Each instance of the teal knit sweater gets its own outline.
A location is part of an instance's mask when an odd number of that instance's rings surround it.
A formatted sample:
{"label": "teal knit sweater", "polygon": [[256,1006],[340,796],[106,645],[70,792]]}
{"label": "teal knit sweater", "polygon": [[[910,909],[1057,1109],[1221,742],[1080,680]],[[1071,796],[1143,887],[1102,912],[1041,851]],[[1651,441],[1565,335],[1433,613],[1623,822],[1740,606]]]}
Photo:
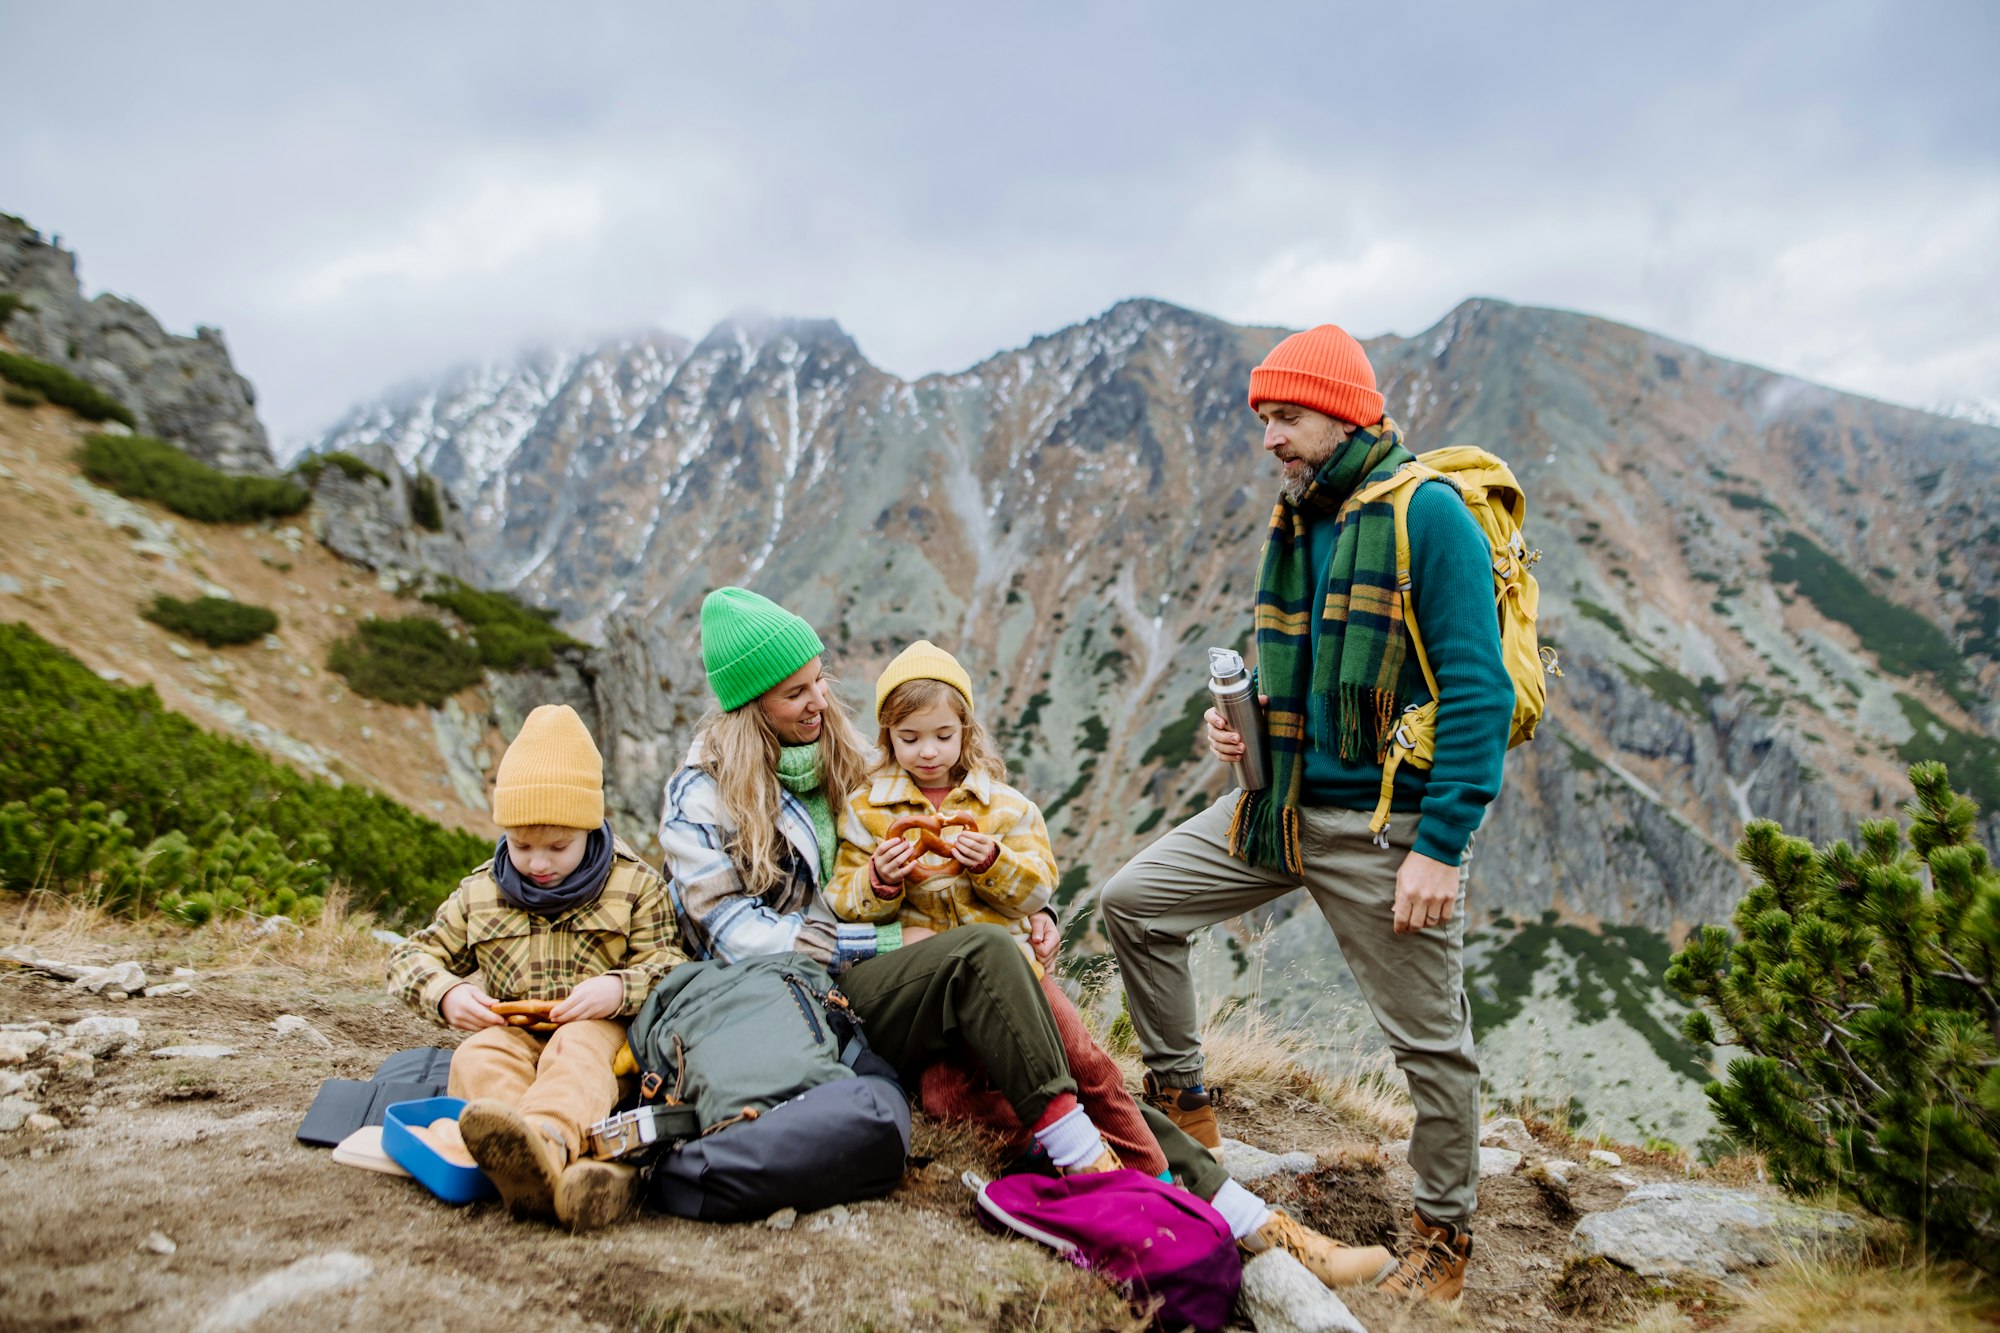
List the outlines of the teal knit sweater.
{"label": "teal knit sweater", "polygon": [[[1488,545],[1457,493],[1443,483],[1426,483],[1412,496],[1409,517],[1415,619],[1440,688],[1435,762],[1429,770],[1404,765],[1396,775],[1392,811],[1421,814],[1414,850],[1455,866],[1500,788],[1515,695],[1502,660]],[[1306,751],[1303,803],[1373,811],[1379,799],[1383,766],[1370,763],[1347,764],[1312,737]],[[1308,550],[1318,572],[1314,607],[1323,604],[1336,529],[1330,514],[1308,528]],[[1403,673],[1405,697],[1414,704],[1432,697],[1412,648]],[[1318,651],[1319,617],[1312,617],[1314,652]]]}

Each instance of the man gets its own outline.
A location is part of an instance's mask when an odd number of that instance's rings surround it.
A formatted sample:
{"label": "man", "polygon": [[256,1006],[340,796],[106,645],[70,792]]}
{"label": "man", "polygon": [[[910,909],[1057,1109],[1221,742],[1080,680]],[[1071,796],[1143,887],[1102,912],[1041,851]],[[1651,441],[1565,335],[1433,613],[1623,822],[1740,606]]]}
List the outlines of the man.
{"label": "man", "polygon": [[[1255,616],[1259,680],[1271,755],[1270,785],[1256,793],[1232,792],[1143,851],[1103,888],[1102,909],[1147,1067],[1146,1100],[1214,1151],[1221,1141],[1206,1088],[1188,955],[1190,934],[1304,886],[1324,914],[1409,1086],[1417,1112],[1409,1155],[1416,1182],[1412,1247],[1383,1287],[1449,1301],[1460,1293],[1471,1251],[1470,1221],[1476,1200],[1480,1085],[1462,973],[1462,860],[1486,807],[1498,793],[1514,698],[1501,655],[1488,545],[1452,486],[1425,482],[1410,500],[1411,587],[1397,588],[1393,513],[1388,502],[1349,507],[1348,498],[1409,460],[1362,346],[1335,325],[1324,325],[1284,339],[1250,375],[1249,405],[1264,424],[1263,446],[1283,472],[1259,575]],[[1431,698],[1406,624],[1413,614],[1438,685],[1435,762],[1428,772],[1404,765],[1395,776],[1392,825],[1378,841],[1367,828],[1380,794],[1383,750],[1403,709]],[[1206,716],[1212,752],[1225,764],[1243,756],[1244,741],[1213,708]]]}

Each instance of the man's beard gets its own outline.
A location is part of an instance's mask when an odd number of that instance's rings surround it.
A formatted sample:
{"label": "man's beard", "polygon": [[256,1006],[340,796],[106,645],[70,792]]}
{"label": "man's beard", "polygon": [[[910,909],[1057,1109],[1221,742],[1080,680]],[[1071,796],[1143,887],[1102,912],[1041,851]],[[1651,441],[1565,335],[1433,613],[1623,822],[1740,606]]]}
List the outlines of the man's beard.
{"label": "man's beard", "polygon": [[1295,507],[1302,502],[1317,476],[1317,467],[1308,465],[1296,468],[1287,466],[1281,479],[1280,496],[1284,502]]}

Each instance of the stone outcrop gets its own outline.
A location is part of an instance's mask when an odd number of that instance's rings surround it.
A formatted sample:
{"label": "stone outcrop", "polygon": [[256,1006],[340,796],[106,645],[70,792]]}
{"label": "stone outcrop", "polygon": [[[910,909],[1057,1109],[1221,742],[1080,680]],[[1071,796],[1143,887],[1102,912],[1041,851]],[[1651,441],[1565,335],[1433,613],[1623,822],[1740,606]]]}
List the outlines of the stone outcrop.
{"label": "stone outcrop", "polygon": [[350,452],[379,474],[352,476],[339,465],[323,466],[311,483],[312,501],[308,514],[314,535],[335,554],[395,581],[422,585],[442,576],[482,587],[488,582],[467,544],[467,525],[463,514],[449,493],[438,487],[439,528],[433,532],[419,525],[413,517],[413,491],[419,483],[384,445],[358,445]]}
{"label": "stone outcrop", "polygon": [[109,292],[86,300],[80,287],[75,256],[19,219],[0,214],[0,291],[14,292],[25,300],[0,332],[26,354],[57,365],[109,392],[137,415],[140,431],[170,440],[203,461],[226,471],[267,474],[276,472],[266,432],[255,411],[255,394],[248,380],[235,370],[220,330],[202,326],[189,338],[168,333],[145,308]]}
{"label": "stone outcrop", "polygon": [[1674,1280],[1732,1278],[1795,1254],[1854,1250],[1861,1242],[1861,1230],[1852,1217],[1835,1211],[1798,1204],[1773,1193],[1669,1182],[1634,1188],[1620,1207],[1583,1216],[1572,1232],[1570,1251],[1579,1258],[1604,1258],[1646,1277]]}

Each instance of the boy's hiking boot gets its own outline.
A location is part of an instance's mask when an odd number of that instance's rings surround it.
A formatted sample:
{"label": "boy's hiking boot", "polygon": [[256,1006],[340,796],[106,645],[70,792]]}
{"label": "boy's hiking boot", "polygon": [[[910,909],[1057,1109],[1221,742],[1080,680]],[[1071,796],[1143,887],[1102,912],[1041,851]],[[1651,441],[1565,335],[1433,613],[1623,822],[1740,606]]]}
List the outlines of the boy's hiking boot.
{"label": "boy's hiking boot", "polygon": [[1382,1290],[1423,1296],[1440,1301],[1453,1301],[1461,1294],[1472,1248],[1472,1238],[1469,1228],[1431,1221],[1420,1210],[1412,1209],[1412,1243],[1397,1269],[1382,1285]]}
{"label": "boy's hiking boot", "polygon": [[575,1232],[600,1229],[621,1221],[635,1210],[639,1196],[639,1179],[637,1169],[627,1164],[584,1159],[571,1164],[562,1174],[555,1188],[554,1208],[557,1219]]}
{"label": "boy's hiking boot", "polygon": [[1221,1136],[1211,1097],[1206,1091],[1163,1086],[1150,1070],[1144,1078],[1142,1095],[1145,1101],[1159,1110],[1181,1130],[1220,1160],[1222,1156]]}
{"label": "boy's hiking boot", "polygon": [[556,1219],[556,1188],[566,1165],[566,1148],[530,1122],[513,1106],[491,1098],[468,1102],[460,1116],[460,1130],[468,1151],[494,1185],[515,1218]]}
{"label": "boy's hiking boot", "polygon": [[1288,1215],[1274,1210],[1269,1222],[1237,1243],[1248,1257],[1279,1247],[1297,1259],[1326,1287],[1375,1286],[1398,1268],[1395,1258],[1383,1246],[1349,1246],[1315,1232]]}
{"label": "boy's hiking boot", "polygon": [[1103,1173],[1123,1169],[1123,1164],[1113,1149],[1106,1146],[1101,1154],[1088,1163],[1060,1170],[1062,1176],[1071,1176]]}

